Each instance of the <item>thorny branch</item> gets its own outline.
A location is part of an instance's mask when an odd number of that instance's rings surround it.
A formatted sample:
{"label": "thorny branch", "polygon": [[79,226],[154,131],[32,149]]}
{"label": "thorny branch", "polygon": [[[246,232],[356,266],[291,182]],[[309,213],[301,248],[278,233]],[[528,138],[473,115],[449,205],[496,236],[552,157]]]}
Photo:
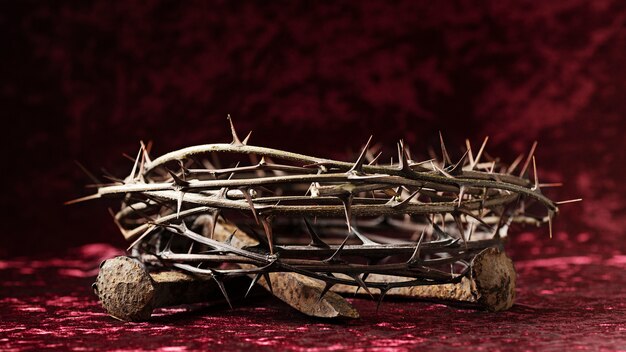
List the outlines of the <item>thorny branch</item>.
{"label": "thorny branch", "polygon": [[[398,163],[378,164],[379,152],[370,147],[371,137],[354,163],[314,157],[281,150],[248,145],[249,135],[241,142],[231,122],[233,143],[194,146],[171,152],[151,161],[148,149],[142,144],[129,177],[111,184],[100,184],[96,194],[76,201],[105,197],[120,197],[124,202],[113,218],[135,254],[148,264],[169,266],[193,273],[212,276],[219,283],[228,276],[255,274],[269,279],[269,272],[294,272],[325,281],[325,292],[336,284],[346,284],[366,289],[377,288],[383,295],[393,287],[440,284],[458,282],[467,272],[472,258],[485,248],[501,245],[511,223],[539,224],[549,222],[558,211],[557,204],[542,194],[534,162],[534,144],[520,171],[521,157],[509,166],[487,158],[484,152],[486,139],[475,156],[467,140],[467,152],[454,164],[441,137],[442,160],[414,161],[404,143],[398,142]],[[212,238],[218,221],[230,222],[247,230],[258,242],[253,246],[234,245],[231,238],[223,243]],[[381,274],[405,278],[386,283],[366,281],[369,274]],[[528,208],[543,205],[544,215],[531,216]],[[529,176],[531,160],[533,164],[533,180]]]}

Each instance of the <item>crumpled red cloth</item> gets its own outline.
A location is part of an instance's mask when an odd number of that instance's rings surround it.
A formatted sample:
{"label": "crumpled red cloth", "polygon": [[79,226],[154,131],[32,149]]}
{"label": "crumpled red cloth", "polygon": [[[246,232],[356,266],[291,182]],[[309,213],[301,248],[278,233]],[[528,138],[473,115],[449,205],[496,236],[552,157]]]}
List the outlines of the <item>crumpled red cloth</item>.
{"label": "crumpled red cloth", "polygon": [[604,258],[593,256],[573,256],[517,261],[515,265],[518,273],[518,299],[513,308],[506,312],[492,313],[452,307],[435,303],[387,299],[376,313],[376,302],[368,299],[353,298],[348,300],[361,312],[361,319],[345,322],[335,322],[308,318],[272,297],[256,297],[237,303],[232,310],[226,306],[195,305],[156,310],[152,321],[141,323],[124,323],[109,317],[100,306],[90,288],[100,261],[121,252],[108,245],[94,244],[78,248],[62,258],[18,258],[0,261],[0,317],[0,349],[10,351],[53,349],[64,350],[149,350],[172,351],[199,350],[262,350],[295,351],[340,350],[406,351],[419,349],[444,350],[459,348],[466,350],[609,350],[626,350],[626,255],[620,255]]}

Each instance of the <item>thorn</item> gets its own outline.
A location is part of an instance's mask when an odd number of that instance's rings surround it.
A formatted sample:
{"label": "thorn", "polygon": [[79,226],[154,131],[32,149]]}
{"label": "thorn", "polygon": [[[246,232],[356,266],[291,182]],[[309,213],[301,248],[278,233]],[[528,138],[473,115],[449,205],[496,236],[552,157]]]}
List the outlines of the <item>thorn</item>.
{"label": "thorn", "polygon": [[579,202],[583,200],[582,198],[578,198],[576,199],[572,199],[570,200],[558,201],[554,203],[558,205],[566,204],[570,203]]}
{"label": "thorn", "polygon": [[271,294],[275,294],[274,293],[270,277],[269,273],[262,273],[263,277],[265,280],[267,284]]}
{"label": "thorn", "polygon": [[335,252],[328,258],[322,261],[325,262],[332,262],[336,260],[339,255],[339,254],[346,244],[348,240],[352,235],[354,233],[350,232],[343,241]]}
{"label": "thorn", "polygon": [[270,254],[274,254],[273,234],[272,229],[270,222],[271,221],[269,216],[267,216],[260,219],[261,225],[262,223],[267,238],[268,244],[270,250]]}
{"label": "thorn", "polygon": [[259,224],[259,219],[255,208],[254,205],[251,194],[249,192],[249,188],[242,187],[240,189],[242,192],[252,212],[254,218],[257,224]]}
{"label": "thorn", "polygon": [[449,178],[455,178],[447,172],[442,169],[441,169],[438,167],[431,161],[431,164],[433,168],[433,170],[435,170],[439,172],[445,176]]}
{"label": "thorn", "polygon": [[252,131],[250,131],[247,135],[242,142],[243,145],[247,145],[248,142],[252,134]]}
{"label": "thorn", "polygon": [[181,209],[185,193],[186,192],[184,192],[180,190],[178,191],[177,204],[177,212],[176,217],[178,220]]}
{"label": "thorn", "polygon": [[413,173],[413,171],[410,167],[406,150],[406,147],[402,139],[400,141],[398,145],[399,168],[403,172],[408,173]]}
{"label": "thorn", "polygon": [[475,225],[476,224],[472,223],[470,225],[470,230],[468,238],[468,242],[472,240],[471,239],[475,229]]}
{"label": "thorn", "polygon": [[152,145],[152,141],[150,141],[148,142],[148,146],[145,145],[143,141],[140,141],[140,144],[143,150],[143,154],[144,160],[146,163],[151,163],[152,161],[149,155],[150,150]]}
{"label": "thorn", "polygon": [[306,218],[303,218],[304,221],[310,237],[311,237],[311,241],[310,245],[325,248],[330,248],[318,235],[315,231],[312,226]]}
{"label": "thorn", "polygon": [[92,173],[88,170],[87,170],[85,166],[82,165],[79,161],[75,160],[74,161],[74,162],[87,176],[90,179],[96,184],[98,184],[99,185],[103,183]]}
{"label": "thorn", "polygon": [[261,273],[257,273],[253,279],[251,283],[244,296],[244,298],[248,298],[247,297],[256,283],[257,283],[262,274]]}
{"label": "thorn", "polygon": [[155,229],[158,227],[155,225],[150,225],[147,230],[136,239],[132,244],[128,246],[126,250],[129,251],[139,243],[149,234]]}
{"label": "thorn", "polygon": [[168,168],[166,168],[167,171],[173,179],[174,184],[180,187],[185,187],[189,186],[189,182],[186,181],[182,179],[171,170]]}
{"label": "thorn", "polygon": [[364,160],[365,162],[365,157],[370,144],[373,137],[371,134],[367,142],[361,152],[357,160],[350,170],[349,169],[348,173],[362,173],[362,168]]}
{"label": "thorn", "polygon": [[506,172],[508,174],[512,174],[512,173],[519,164],[523,158],[525,156],[522,154],[520,154],[513,162],[508,168]]}
{"label": "thorn", "polygon": [[[368,272],[362,274],[361,279],[364,281],[369,277],[370,273]],[[354,295],[355,296],[357,295],[361,287],[359,286],[357,286],[355,290]],[[369,261],[368,259],[368,265],[372,263],[374,261],[370,259]]]}
{"label": "thorn", "polygon": [[381,244],[374,241],[373,241],[358,231],[357,230],[354,226],[352,229],[352,230],[354,234],[363,244],[364,245],[379,245]]}
{"label": "thorn", "polygon": [[170,236],[166,244],[161,252],[161,253],[166,252],[170,252],[172,240],[173,240],[173,236]]}
{"label": "thorn", "polygon": [[139,163],[140,157],[142,153],[143,148],[141,146],[139,150],[139,151],[135,160],[134,159],[134,164],[129,177],[131,181],[134,181],[135,177],[135,174]]}
{"label": "thorn", "polygon": [[448,154],[443,138],[441,131],[439,131],[440,142],[441,146],[441,150],[443,158],[444,167],[444,169],[446,165],[448,165],[452,164],[450,157]]}
{"label": "thorn", "polygon": [[413,253],[411,257],[406,263],[410,265],[415,263],[419,260],[420,250],[421,244],[425,234],[426,227],[423,228],[423,229],[416,245],[415,251]]}
{"label": "thorn", "polygon": [[532,158],[533,165],[534,181],[534,186],[530,189],[534,191],[538,189],[539,189],[539,184],[537,171],[535,158],[534,154]]}
{"label": "thorn", "polygon": [[451,170],[450,168],[449,174],[452,175],[458,175],[462,173],[462,169],[464,165],[466,157],[467,157],[468,153],[468,151],[466,151],[456,164],[455,163]]}
{"label": "thorn", "polygon": [[378,153],[368,164],[368,165],[372,165],[376,164],[378,160],[382,154],[382,151]]}
{"label": "thorn", "polygon": [[224,243],[228,245],[232,245],[232,241],[237,231],[237,229],[235,229],[229,236],[225,241]]}
{"label": "thorn", "polygon": [[533,155],[537,146],[537,141],[535,141],[532,146],[528,155],[526,162],[525,162],[519,175],[521,177],[523,177],[526,172]]}
{"label": "thorn", "polygon": [[116,217],[116,215],[112,208],[108,208],[108,211],[113,220],[114,223],[117,227],[120,232],[126,237],[126,235],[128,231],[125,229],[124,228]]}
{"label": "thorn", "polygon": [[341,200],[344,206],[344,212],[346,217],[346,221],[348,228],[348,232],[352,233],[351,216],[351,206],[353,198],[353,194],[349,193],[348,195],[339,196],[338,198]]}
{"label": "thorn", "polygon": [[417,195],[418,195],[422,188],[420,187],[421,188],[415,191],[407,197],[407,198],[396,204],[392,205],[392,208],[397,209],[402,209],[406,208],[409,204],[410,201]]}
{"label": "thorn", "polygon": [[242,146],[244,145],[239,138],[234,127],[234,125],[231,117],[229,113],[227,116],[230,126],[231,132],[233,139],[234,140],[230,143],[233,145],[238,146]]}
{"label": "thorn", "polygon": [[359,275],[360,274],[353,274],[355,275],[350,275],[355,281],[358,285],[364,289],[372,299],[373,300],[374,298],[371,292],[366,284],[363,280]]}
{"label": "thorn", "polygon": [[89,195],[84,197],[77,198],[72,200],[66,201],[62,204],[66,205],[70,205],[86,201],[100,198],[100,194],[96,193],[96,194]]}
{"label": "thorn", "polygon": [[559,187],[563,186],[563,183],[557,182],[559,183],[540,183],[539,186],[540,188],[544,188]]}
{"label": "thorn", "polygon": [[334,283],[329,282],[325,282],[325,287],[323,288],[317,301],[316,304],[319,304],[322,300],[324,296],[334,285]]}
{"label": "thorn", "polygon": [[217,208],[215,208],[211,215],[211,231],[208,238],[213,239],[216,227],[218,220],[219,214],[220,216],[221,209]]}
{"label": "thorn", "polygon": [[380,294],[376,309],[376,314],[378,314],[380,306],[385,296],[389,290],[391,288],[387,287],[383,287],[385,288],[380,288]]}
{"label": "thorn", "polygon": [[182,160],[178,160],[181,171],[182,179],[183,181],[187,182],[186,179],[187,176],[190,175],[190,172],[188,168],[187,168]]}
{"label": "thorn", "polygon": [[549,238],[552,239],[553,237],[552,220],[553,212],[551,211],[549,211],[548,215],[549,233]]}
{"label": "thorn", "polygon": [[461,185],[463,186],[460,186],[459,190],[458,203],[457,207],[460,207],[461,205],[462,199],[464,195],[465,191],[465,186]]}
{"label": "thorn", "polygon": [[486,136],[484,140],[474,160],[473,164],[471,164],[471,168],[469,169],[473,170],[477,164],[478,164],[484,150],[489,138],[489,136]]}
{"label": "thorn", "polygon": [[215,280],[223,295],[231,309],[233,309],[233,307],[230,300],[226,290],[222,281],[220,280],[215,276],[213,276],[214,281]]}
{"label": "thorn", "polygon": [[474,160],[472,152],[471,144],[469,140],[470,139],[466,139],[465,141],[466,145],[466,151],[467,149],[470,165],[472,165],[474,164]]}
{"label": "thorn", "polygon": [[459,215],[453,214],[453,217],[457,226],[462,240],[466,249],[467,249],[467,241],[465,237],[465,232],[461,218]]}

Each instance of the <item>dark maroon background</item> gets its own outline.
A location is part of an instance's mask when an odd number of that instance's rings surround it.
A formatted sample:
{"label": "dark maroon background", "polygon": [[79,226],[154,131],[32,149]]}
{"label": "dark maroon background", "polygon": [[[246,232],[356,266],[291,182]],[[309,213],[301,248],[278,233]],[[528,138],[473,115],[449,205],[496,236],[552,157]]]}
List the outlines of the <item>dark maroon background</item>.
{"label": "dark maroon background", "polygon": [[[466,136],[477,146],[485,135],[491,136],[487,152],[511,161],[538,139],[537,161],[542,182],[564,181],[565,187],[545,191],[556,200],[583,197],[584,202],[564,206],[555,223],[555,237],[550,241],[546,229],[515,229],[508,251],[518,263],[552,257],[554,276],[547,279],[534,271],[522,281],[528,294],[552,290],[558,281],[573,297],[557,296],[545,306],[558,306],[565,299],[584,313],[590,297],[614,307],[616,325],[597,337],[598,341],[624,332],[624,294],[611,294],[625,288],[626,162],[624,135],[626,128],[626,4],[621,0],[607,1],[427,2],[423,1],[377,2],[215,2],[139,1],[0,2],[0,98],[4,123],[2,211],[3,232],[0,236],[0,258],[27,258],[50,254],[61,257],[67,248],[103,241],[120,248],[125,245],[106,212],[106,201],[64,207],[62,202],[89,193],[82,186],[90,182],[72,162],[78,160],[96,172],[101,166],[118,175],[126,175],[132,166],[120,153],[135,154],[141,140],[154,140],[156,155],[188,145],[230,141],[225,115],[231,113],[241,134],[253,129],[252,144],[281,148],[324,157],[348,158],[372,134],[392,151],[397,139],[404,138],[415,153],[437,145],[439,129],[458,158]],[[29,274],[17,275],[9,261],[0,266],[17,286],[4,285],[3,295],[37,297],[37,289],[14,291]],[[83,301],[93,302],[80,287]],[[558,311],[565,325],[566,310]],[[575,326],[556,328],[562,332]]]}

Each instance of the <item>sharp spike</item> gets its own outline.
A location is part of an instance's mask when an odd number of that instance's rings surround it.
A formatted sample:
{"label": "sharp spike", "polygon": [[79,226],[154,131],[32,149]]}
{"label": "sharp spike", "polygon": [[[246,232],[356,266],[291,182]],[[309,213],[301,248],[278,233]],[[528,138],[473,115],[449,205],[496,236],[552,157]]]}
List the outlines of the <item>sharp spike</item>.
{"label": "sharp spike", "polygon": [[468,242],[470,242],[475,229],[475,225],[476,224],[472,223],[470,225],[470,230],[468,238]]}
{"label": "sharp spike", "polygon": [[134,164],[130,174],[129,179],[132,181],[134,181],[135,177],[135,172],[136,174],[137,169],[142,152],[143,148],[141,146],[139,150],[139,151],[135,160],[134,159]]}
{"label": "sharp spike", "polygon": [[180,187],[187,187],[189,184],[190,183],[182,179],[171,170],[167,168],[166,169],[168,173],[169,173],[173,180],[174,184]]}
{"label": "sharp spike", "polygon": [[[409,204],[410,201],[417,195],[418,195],[421,190],[421,186],[420,189],[417,190],[410,194],[407,198],[396,204],[392,205],[392,208],[397,209],[402,209],[406,208]],[[391,199],[393,200],[395,197]]]}
{"label": "sharp spike", "polygon": [[361,152],[357,160],[350,170],[349,169],[348,173],[362,173],[362,167],[365,160],[365,157],[370,144],[373,137],[371,134],[367,142]]}
{"label": "sharp spike", "polygon": [[270,222],[270,218],[266,216],[261,218],[260,221],[263,226],[267,239],[269,248],[271,254],[275,254],[274,253],[273,234],[272,229]]}
{"label": "sharp spike", "polygon": [[244,296],[244,298],[248,298],[247,297],[256,283],[257,283],[262,274],[261,273],[257,273],[254,277],[252,281]]}
{"label": "sharp spike", "polygon": [[382,151],[378,153],[368,164],[369,165],[375,165],[382,154]]}
{"label": "sharp spike", "polygon": [[155,225],[150,225],[147,230],[136,239],[132,244],[128,246],[126,250],[129,251],[139,243],[158,226]]}
{"label": "sharp spike", "polygon": [[344,207],[344,211],[348,228],[348,232],[352,233],[351,216],[351,207],[353,198],[353,194],[349,192],[349,194],[342,196],[338,197],[342,202]]}
{"label": "sharp spike", "polygon": [[173,236],[170,236],[163,249],[161,252],[161,253],[166,252],[170,252],[172,240],[173,240]]}
{"label": "sharp spike", "polygon": [[152,142],[150,141],[148,142],[148,146],[145,145],[143,141],[140,141],[140,144],[143,150],[143,154],[144,160],[148,164],[152,162],[151,158],[150,158],[149,154],[152,144]]}
{"label": "sharp spike", "polygon": [[229,236],[225,241],[224,243],[228,245],[232,245],[232,241],[237,231],[237,229],[235,229]]}
{"label": "sharp spike", "polygon": [[470,169],[472,169],[473,170],[477,164],[478,164],[484,150],[489,138],[489,136],[487,136],[484,140],[478,152]]}
{"label": "sharp spike", "polygon": [[69,205],[78,203],[94,199],[96,199],[100,198],[100,194],[96,193],[97,194],[94,194],[83,197],[78,198],[64,202],[64,205]]}
{"label": "sharp spike", "polygon": [[456,206],[460,207],[462,202],[463,197],[465,192],[465,186],[460,186],[459,190],[458,201],[458,205]]}
{"label": "sharp spike", "polygon": [[454,218],[456,224],[459,231],[460,236],[464,244],[465,248],[467,248],[467,241],[465,237],[465,232],[462,221],[459,215],[455,214],[453,214],[453,218]]}
{"label": "sharp spike", "polygon": [[319,297],[316,303],[319,304],[322,300],[324,296],[334,285],[334,283],[328,282],[326,282],[324,287],[321,292]]}
{"label": "sharp spike", "polygon": [[348,240],[352,235],[354,233],[350,232],[343,241],[335,252],[328,258],[322,261],[325,262],[332,262],[336,260],[339,256],[340,253],[343,249]]}
{"label": "sharp spike", "polygon": [[213,239],[215,232],[216,227],[221,210],[219,208],[215,208],[211,215],[211,231],[208,237],[211,239]]}
{"label": "sharp spike", "polygon": [[79,161],[75,160],[74,159],[74,163],[80,168],[82,172],[86,174],[89,179],[93,182],[98,185],[102,184],[102,182],[82,164]]}
{"label": "sharp spike", "polygon": [[380,294],[376,309],[376,314],[378,314],[380,306],[385,296],[389,290],[391,288],[387,287],[383,287],[385,288],[380,288]]}
{"label": "sharp spike", "polygon": [[406,147],[403,140],[400,140],[399,145],[398,143],[399,164],[399,168],[400,170],[405,172],[406,173],[413,173],[413,171],[410,166],[408,157]]}
{"label": "sharp spike", "polygon": [[522,154],[520,154],[507,169],[506,173],[508,174],[512,174],[512,173],[519,164],[523,158],[525,156]]}
{"label": "sharp spike", "polygon": [[315,231],[312,226],[306,218],[303,218],[304,221],[309,235],[311,237],[311,241],[310,245],[325,248],[330,248],[318,235]]}
{"label": "sharp spike", "polygon": [[250,131],[247,135],[242,142],[243,145],[247,145],[248,142],[252,134],[252,131]]}
{"label": "sharp spike", "polygon": [[525,163],[524,164],[520,172],[519,176],[522,177],[523,177],[526,172],[532,158],[534,154],[535,150],[537,146],[537,141],[535,141],[532,146],[529,153]]}
{"label": "sharp spike", "polygon": [[350,275],[360,287],[364,289],[372,299],[374,299],[373,295],[366,284],[364,280],[358,275],[360,274],[353,274],[355,275]]}
{"label": "sharp spike", "polygon": [[[364,281],[369,277],[370,273],[366,272],[367,273],[363,273],[361,277],[361,280]],[[355,297],[358,293],[361,287],[360,286],[356,286],[355,293],[354,291],[354,295]],[[368,264],[369,262],[371,265],[372,260],[368,260]]]}
{"label": "sharp spike", "polygon": [[582,198],[578,198],[576,199],[572,199],[570,200],[558,201],[554,203],[558,205],[566,204],[570,203],[579,202],[583,200]]}
{"label": "sharp spike", "polygon": [[352,230],[354,234],[363,244],[364,245],[380,245],[380,244],[374,241],[373,241],[361,233],[354,227],[352,227]]}
{"label": "sharp spike", "polygon": [[544,188],[559,187],[563,186],[563,183],[558,182],[556,183],[540,183],[539,186],[540,188]]}
{"label": "sharp spike", "polygon": [[231,309],[233,309],[233,307],[229,297],[222,281],[215,276],[213,276],[213,278],[217,284],[219,288]]}
{"label": "sharp spike", "polygon": [[179,190],[177,194],[178,195],[177,200],[177,212],[176,217],[178,220],[182,206],[184,198],[185,192]]}
{"label": "sharp spike", "polygon": [[549,211],[548,216],[549,232],[549,236],[551,240],[553,237],[552,221],[552,217],[553,215],[552,211]]}
{"label": "sharp spike", "polygon": [[532,158],[533,166],[534,180],[534,184],[531,190],[534,190],[532,191],[539,189],[539,183],[537,171],[535,158],[534,154]]}
{"label": "sharp spike", "polygon": [[250,193],[250,189],[248,188],[240,188],[240,189],[250,208],[252,212],[254,218],[257,224],[259,224],[259,219]]}
{"label": "sharp spike", "polygon": [[439,172],[443,175],[449,178],[453,178],[455,177],[449,174],[449,173],[438,167],[431,161],[431,164],[433,168],[433,170],[435,170]]}
{"label": "sharp spike", "polygon": [[415,251],[413,253],[411,257],[407,262],[407,264],[412,264],[416,263],[419,259],[420,251],[421,244],[425,235],[426,227],[423,228],[423,229],[416,245]]}
{"label": "sharp spike", "polygon": [[466,149],[468,153],[468,156],[470,165],[473,165],[474,163],[474,158],[472,152],[471,144],[469,140],[470,139],[466,139],[465,141],[466,145]]}
{"label": "sharp spike", "polygon": [[271,281],[270,274],[268,273],[264,273],[262,274],[264,279],[265,280],[270,291],[270,293],[274,294],[273,287]]}
{"label": "sharp spike", "polygon": [[236,132],[232,119],[230,114],[227,115],[227,120],[229,121],[231,132],[233,139],[234,140],[230,143],[237,146],[241,146],[244,145],[239,138]]}
{"label": "sharp spike", "polygon": [[465,161],[465,160],[468,154],[468,151],[466,151],[456,164],[455,163],[451,170],[448,172],[452,175],[459,175],[461,174],[463,170],[462,171]]}
{"label": "sharp spike", "polygon": [[441,131],[439,131],[439,135],[440,139],[441,149],[443,160],[444,168],[447,164],[448,165],[452,164],[451,159],[447,151],[443,138]]}

